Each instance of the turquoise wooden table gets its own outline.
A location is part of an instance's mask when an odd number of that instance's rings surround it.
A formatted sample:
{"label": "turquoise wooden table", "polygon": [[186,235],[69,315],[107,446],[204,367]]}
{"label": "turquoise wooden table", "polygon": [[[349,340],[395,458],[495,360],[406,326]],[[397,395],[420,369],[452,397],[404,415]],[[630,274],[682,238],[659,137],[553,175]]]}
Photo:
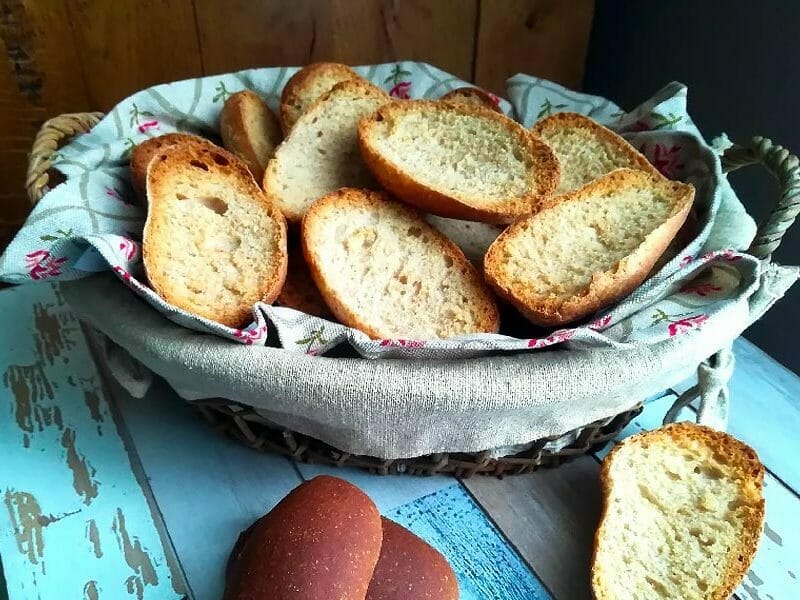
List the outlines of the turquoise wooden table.
{"label": "turquoise wooden table", "polygon": [[[223,565],[238,533],[304,479],[330,472],[354,482],[371,495],[383,513],[408,527],[447,555],[458,575],[463,600],[579,600],[589,598],[588,571],[592,539],[599,515],[598,466],[605,452],[580,458],[558,468],[501,480],[479,477],[463,480],[441,477],[375,476],[357,471],[292,463],[281,457],[257,453],[216,434],[161,382],[142,399],[131,398],[105,374],[105,365],[94,363],[85,334],[53,287],[38,285],[0,291],[0,493],[4,502],[0,514],[0,599],[82,600],[169,599],[219,600],[223,587]],[[766,480],[767,524],[758,554],[736,598],[782,600],[800,598],[800,441],[800,379],[743,339],[735,344],[737,364],[731,387],[731,432],[756,448],[768,470]],[[644,412],[621,435],[657,427],[666,409],[689,381],[649,401]],[[684,418],[693,419],[693,409],[686,408]]]}

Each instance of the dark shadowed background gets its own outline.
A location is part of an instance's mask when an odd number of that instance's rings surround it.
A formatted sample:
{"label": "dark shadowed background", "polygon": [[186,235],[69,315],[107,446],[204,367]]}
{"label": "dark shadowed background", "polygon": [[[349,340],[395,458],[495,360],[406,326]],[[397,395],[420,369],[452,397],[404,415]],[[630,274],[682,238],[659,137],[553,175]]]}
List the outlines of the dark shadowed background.
{"label": "dark shadowed background", "polygon": [[[796,117],[800,104],[800,2],[789,0],[761,0],[755,3],[745,0],[682,0],[633,2],[620,0],[597,0],[584,80],[584,91],[610,97],[624,108],[635,106],[669,81],[678,80],[689,86],[689,112],[708,140],[724,131],[733,140],[745,140],[754,135],[765,136],[795,152],[800,152],[800,120]],[[800,320],[796,317],[800,300],[799,284],[763,318],[748,330],[745,336],[795,372],[800,373],[800,350],[796,348],[800,330]],[[731,174],[730,179],[742,202],[757,219],[763,217],[777,198],[775,181],[762,169],[750,167]],[[774,258],[786,264],[800,264],[800,223],[786,235]]]}

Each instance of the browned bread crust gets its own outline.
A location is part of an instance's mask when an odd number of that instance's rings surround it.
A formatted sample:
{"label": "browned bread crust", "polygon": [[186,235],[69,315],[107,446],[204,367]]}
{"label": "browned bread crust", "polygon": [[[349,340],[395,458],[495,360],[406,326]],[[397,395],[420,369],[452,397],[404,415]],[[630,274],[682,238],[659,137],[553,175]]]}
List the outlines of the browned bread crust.
{"label": "browned bread crust", "polygon": [[445,557],[423,540],[400,525],[382,516],[382,527],[383,537],[380,556],[374,571],[365,600],[459,600],[459,590],[456,576]]}
{"label": "browned bread crust", "polygon": [[378,185],[358,155],[357,128],[360,115],[370,112],[390,99],[385,92],[366,80],[359,78],[339,82],[310,106],[300,117],[265,169],[262,186],[270,199],[277,204],[291,223],[298,223],[307,209],[307,204],[340,187],[374,187]]}
{"label": "browned bread crust", "polygon": [[603,495],[603,504],[600,523],[595,535],[591,570],[593,595],[596,600],[628,600],[617,596],[609,589],[608,578],[618,577],[619,573],[606,573],[599,561],[599,552],[609,525],[609,499],[616,482],[611,473],[615,461],[628,451],[632,452],[637,447],[664,443],[673,444],[677,453],[689,443],[699,442],[707,446],[727,472],[725,476],[734,477],[745,488],[744,493],[751,498],[749,504],[738,507],[739,515],[742,521],[741,536],[729,551],[727,563],[720,566],[724,574],[723,583],[718,589],[708,589],[705,597],[709,600],[727,600],[743,580],[756,553],[763,528],[765,515],[765,502],[763,496],[763,482],[765,470],[754,450],[729,434],[689,422],[682,422],[667,425],[661,428],[632,436],[613,448],[604,460],[600,471],[600,482]]}
{"label": "browned bread crust", "polygon": [[[476,306],[477,320],[469,325],[473,332],[497,332],[499,328],[499,313],[493,297],[475,268],[454,243],[429,224],[414,210],[395,201],[383,192],[343,188],[320,199],[311,206],[302,221],[302,239],[304,255],[313,279],[331,311],[341,323],[361,330],[373,339],[403,337],[387,329],[390,325],[385,323],[381,327],[368,324],[360,313],[343,297],[336,290],[330,274],[323,264],[329,258],[316,244],[316,240],[326,238],[326,233],[320,230],[322,220],[329,211],[341,210],[345,215],[349,207],[356,209],[365,206],[378,208],[386,217],[394,215],[408,222],[408,229],[415,229],[430,240],[431,252],[446,257],[469,285],[472,292],[471,297],[465,297],[463,303]],[[377,271],[383,267],[377,263],[372,266]],[[427,336],[433,338],[438,336],[432,333]],[[335,277],[345,277],[344,273]]]}
{"label": "browned bread crust", "polygon": [[[574,192],[550,199],[538,213],[520,219],[504,231],[489,248],[484,260],[484,271],[486,278],[497,294],[512,304],[532,323],[546,327],[555,327],[576,321],[601,309],[628,295],[641,284],[682,226],[691,208],[695,190],[691,185],[670,181],[661,176],[627,169],[619,169]],[[505,272],[507,250],[526,229],[535,227],[547,212],[567,203],[579,203],[590,197],[611,195],[620,190],[638,187],[654,187],[676,200],[670,217],[656,228],[639,247],[608,270],[594,274],[589,284],[580,293],[565,300],[534,295],[522,282]]]}
{"label": "browned bread crust", "polygon": [[[616,158],[616,168],[627,168],[640,170],[655,176],[660,176],[659,172],[644,156],[622,137],[590,118],[578,113],[568,112],[560,112],[551,115],[537,122],[530,130],[541,138],[546,144],[550,134],[566,129],[576,129],[585,131],[588,136],[592,136],[606,142]],[[562,163],[562,177],[564,174],[564,167]]]}
{"label": "browned bread crust", "polygon": [[[287,254],[287,232],[285,219],[278,208],[270,202],[255,182],[246,166],[236,156],[217,146],[181,143],[161,148],[150,162],[147,179],[147,195],[150,202],[143,238],[143,258],[146,274],[153,289],[170,304],[231,327],[241,326],[252,320],[251,308],[258,301],[270,303],[277,297],[286,276]],[[232,288],[224,301],[215,296],[223,291],[216,287]],[[184,214],[189,201],[197,205],[197,211]],[[236,278],[220,271],[221,267],[236,271]],[[219,218],[227,219],[227,226],[220,228]],[[214,234],[225,235],[225,240],[213,239]],[[183,242],[188,247],[175,247]]]}
{"label": "browned bread crust", "polygon": [[490,94],[478,88],[466,86],[454,89],[442,96],[440,100],[457,104],[483,107],[497,112],[503,114],[498,104]]}
{"label": "browned bread crust", "polygon": [[132,149],[130,157],[130,166],[131,184],[141,203],[147,205],[146,189],[147,169],[151,160],[161,149],[178,144],[198,145],[202,147],[218,147],[205,138],[191,134],[181,133],[170,133],[151,138],[141,142]]}
{"label": "browned bread crust", "polygon": [[380,515],[373,501],[357,487],[341,479],[328,476],[319,476],[298,486],[239,538],[228,565],[228,578],[224,600],[287,600],[308,599],[364,600],[381,550],[382,528]]}
{"label": "browned bread crust", "polygon": [[362,79],[356,72],[346,65],[340,63],[326,62],[320,62],[306,65],[291,77],[285,86],[282,93],[279,114],[280,120],[284,133],[288,135],[298,118],[326,92],[330,90],[335,84],[352,79]]}
{"label": "browned bread crust", "polygon": [[282,289],[276,301],[281,306],[292,308],[311,315],[330,320],[334,317],[316,286],[304,258],[301,244],[297,240],[290,244],[289,253],[289,261],[286,279]]}
{"label": "browned bread crust", "polygon": [[260,96],[249,90],[233,93],[225,102],[220,115],[220,133],[225,147],[246,163],[257,183],[262,180],[265,167],[283,137],[278,119]]}
{"label": "browned bread crust", "polygon": [[[550,148],[541,140],[514,121],[494,111],[482,107],[452,104],[438,101],[411,100],[389,103],[381,107],[371,116],[361,120],[359,128],[359,143],[365,163],[381,184],[397,198],[426,212],[445,217],[491,223],[508,223],[519,217],[535,211],[541,202],[555,190],[560,177],[558,160]],[[479,196],[459,197],[440,186],[422,182],[419,176],[384,155],[374,140],[387,122],[396,126],[404,116],[412,113],[423,114],[432,111],[439,111],[472,116],[495,128],[500,128],[508,134],[508,141],[530,165],[526,175],[527,192],[518,196],[487,200]],[[414,148],[409,146],[408,153],[414,153]]]}

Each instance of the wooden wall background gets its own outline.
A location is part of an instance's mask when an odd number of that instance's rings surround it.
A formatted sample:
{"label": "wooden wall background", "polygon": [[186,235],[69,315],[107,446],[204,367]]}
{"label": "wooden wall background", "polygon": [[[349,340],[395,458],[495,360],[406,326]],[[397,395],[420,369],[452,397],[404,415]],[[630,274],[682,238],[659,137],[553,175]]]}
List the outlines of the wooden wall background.
{"label": "wooden wall background", "polygon": [[502,95],[506,78],[520,71],[537,75],[574,87],[580,87],[595,1],[591,0],[27,0],[0,0],[0,251],[26,217],[30,207],[23,191],[27,156],[33,136],[43,121],[62,112],[103,111],[134,91],[160,82],[261,66],[296,65],[322,60],[361,64],[401,60],[424,60]]}

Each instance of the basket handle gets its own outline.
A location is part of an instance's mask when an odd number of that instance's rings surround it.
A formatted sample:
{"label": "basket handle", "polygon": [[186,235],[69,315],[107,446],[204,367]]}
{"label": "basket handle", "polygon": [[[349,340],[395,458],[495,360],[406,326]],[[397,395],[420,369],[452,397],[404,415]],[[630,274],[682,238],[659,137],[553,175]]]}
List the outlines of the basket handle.
{"label": "basket handle", "polygon": [[794,222],[800,211],[800,160],[785,148],[764,137],[757,136],[752,138],[748,145],[735,144],[726,150],[721,157],[722,169],[726,173],[751,164],[762,164],[778,180],[780,188],[780,196],[776,205],[760,225],[748,252],[757,258],[768,260],[779,245],[785,233]]}
{"label": "basket handle", "polygon": [[31,205],[35,205],[47,191],[52,163],[52,156],[61,142],[79,133],[87,132],[102,119],[103,114],[98,112],[89,112],[87,113],[64,114],[53,118],[43,123],[35,138],[29,159],[26,181],[26,188]]}

